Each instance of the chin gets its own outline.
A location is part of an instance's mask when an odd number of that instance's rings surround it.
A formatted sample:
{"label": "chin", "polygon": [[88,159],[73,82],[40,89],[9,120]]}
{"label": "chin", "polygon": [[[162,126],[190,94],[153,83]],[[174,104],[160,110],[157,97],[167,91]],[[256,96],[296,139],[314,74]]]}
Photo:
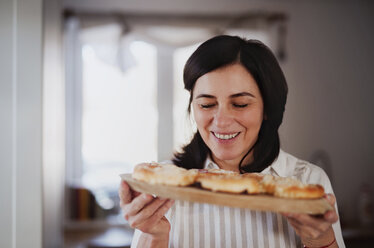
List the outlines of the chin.
{"label": "chin", "polygon": [[218,158],[220,160],[231,160],[238,159],[239,155],[235,154],[237,155],[230,153],[223,153],[225,152],[222,153],[214,154],[216,158]]}

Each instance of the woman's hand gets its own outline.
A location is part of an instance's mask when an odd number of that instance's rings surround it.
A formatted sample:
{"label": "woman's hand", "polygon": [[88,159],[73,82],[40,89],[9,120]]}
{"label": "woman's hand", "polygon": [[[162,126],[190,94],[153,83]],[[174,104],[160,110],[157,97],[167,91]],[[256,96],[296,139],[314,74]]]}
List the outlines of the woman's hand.
{"label": "woman's hand", "polygon": [[327,194],[325,197],[326,199],[334,209],[327,212],[322,216],[318,217],[305,214],[287,213],[281,214],[286,217],[288,221],[295,230],[295,232],[299,235],[301,239],[303,244],[308,247],[338,247],[335,238],[334,232],[332,228],[332,224],[338,220],[338,216],[335,209],[335,197],[331,194]]}
{"label": "woman's hand", "polygon": [[120,205],[124,213],[124,217],[129,223],[132,228],[136,228],[143,232],[139,244],[144,242],[148,244],[147,246],[152,246],[149,244],[158,244],[168,242],[170,229],[170,223],[164,216],[172,205],[174,201],[166,199],[156,198],[150,195],[133,191],[126,182],[122,181],[119,189]]}

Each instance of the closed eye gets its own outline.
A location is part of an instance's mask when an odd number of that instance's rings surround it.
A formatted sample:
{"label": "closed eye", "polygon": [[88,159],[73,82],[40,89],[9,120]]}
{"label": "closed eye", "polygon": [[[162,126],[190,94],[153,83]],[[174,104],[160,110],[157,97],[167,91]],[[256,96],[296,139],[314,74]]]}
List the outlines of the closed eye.
{"label": "closed eye", "polygon": [[206,109],[210,108],[215,106],[215,104],[200,104],[200,107]]}
{"label": "closed eye", "polygon": [[233,104],[234,107],[243,108],[247,107],[249,105],[247,104]]}

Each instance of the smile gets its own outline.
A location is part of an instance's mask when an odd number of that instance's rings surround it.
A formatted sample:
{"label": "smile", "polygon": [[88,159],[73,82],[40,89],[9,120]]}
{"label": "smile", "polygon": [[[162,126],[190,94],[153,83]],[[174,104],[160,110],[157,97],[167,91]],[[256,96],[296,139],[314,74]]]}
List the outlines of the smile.
{"label": "smile", "polygon": [[215,137],[219,139],[226,140],[232,139],[236,137],[240,132],[229,134],[221,134],[213,132],[212,132]]}

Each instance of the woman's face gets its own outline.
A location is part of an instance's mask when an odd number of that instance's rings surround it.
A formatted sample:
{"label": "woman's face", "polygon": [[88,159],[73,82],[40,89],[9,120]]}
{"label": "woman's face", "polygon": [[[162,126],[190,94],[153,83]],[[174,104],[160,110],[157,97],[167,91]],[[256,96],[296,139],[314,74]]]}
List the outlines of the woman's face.
{"label": "woman's face", "polygon": [[218,162],[230,162],[238,164],[243,157],[256,142],[263,118],[263,100],[259,89],[252,75],[241,64],[234,64],[210,72],[200,77],[196,82],[193,92],[193,101],[192,99],[193,112],[197,127],[204,141],[211,151],[214,161]]}

